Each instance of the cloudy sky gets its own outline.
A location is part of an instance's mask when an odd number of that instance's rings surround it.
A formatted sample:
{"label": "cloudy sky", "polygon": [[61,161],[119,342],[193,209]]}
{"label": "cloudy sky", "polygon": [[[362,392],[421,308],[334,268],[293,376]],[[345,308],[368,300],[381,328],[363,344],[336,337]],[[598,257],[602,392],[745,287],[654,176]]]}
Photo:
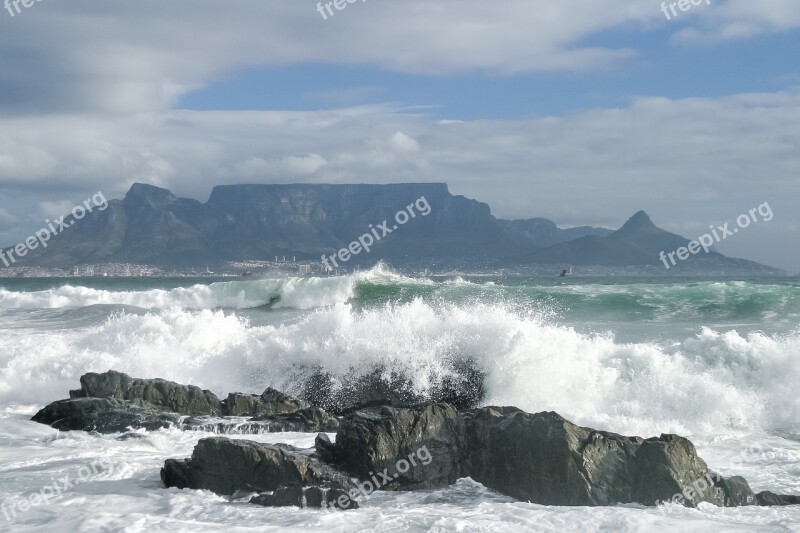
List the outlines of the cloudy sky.
{"label": "cloudy sky", "polygon": [[657,0],[364,0],[323,17],[312,0],[135,0],[41,0],[28,7],[0,9],[0,244],[11,245],[101,189],[107,197],[122,197],[134,181],[163,186],[180,195],[206,200],[213,185],[237,183],[330,183],[447,182],[452,192],[488,202],[496,216],[507,218],[549,217],[563,226],[587,224],[617,227],[636,211],[644,208],[658,225],[692,238],[767,201],[775,218],[742,231],[719,246],[721,252],[800,272],[800,2],[796,0],[710,0],[667,19]]}

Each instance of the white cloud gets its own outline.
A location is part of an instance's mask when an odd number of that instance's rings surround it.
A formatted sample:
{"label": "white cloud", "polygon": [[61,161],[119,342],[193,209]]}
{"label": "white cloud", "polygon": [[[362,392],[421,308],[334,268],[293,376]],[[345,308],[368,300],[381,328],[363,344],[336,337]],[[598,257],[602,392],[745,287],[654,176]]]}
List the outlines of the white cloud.
{"label": "white cloud", "polygon": [[697,17],[692,21],[697,25],[679,30],[672,38],[676,42],[694,44],[706,42],[710,43],[748,38],[760,35],[785,33],[800,28],[800,11],[796,0],[734,0],[720,1],[712,0],[710,7],[704,4],[691,10],[691,14]]}
{"label": "white cloud", "polygon": [[[171,110],[179,96],[247,68],[308,64],[365,65],[384,70],[439,76],[475,71],[494,74],[605,69],[637,55],[625,45],[587,45],[599,33],[623,29],[632,34],[668,28],[676,40],[708,43],[790,31],[800,26],[796,0],[716,0],[679,21],[665,21],[657,3],[634,0],[507,0],[501,4],[484,0],[383,0],[359,4],[324,22],[315,10],[316,2],[296,0],[228,3],[206,0],[111,2],[74,0],[38,3],[21,17],[0,19],[0,187],[54,196],[60,191],[104,191],[108,197],[121,196],[135,180],[171,188],[175,193],[205,199],[213,185],[246,181],[364,182],[449,181],[454,192],[487,201],[502,217],[551,216],[563,224],[618,224],[633,211],[646,207],[659,222],[725,218],[732,205],[737,211],[776,197],[795,202],[800,162],[796,147],[800,100],[798,91],[741,95],[717,99],[640,99],[623,109],[599,109],[565,116],[496,121],[438,121],[389,106],[371,105],[324,112],[204,112]],[[376,93],[369,86],[313,96],[331,101],[364,101]],[[777,204],[775,227],[798,223],[796,214],[781,221]]]}
{"label": "white cloud", "polygon": [[[177,194],[205,200],[214,185],[247,182],[371,183],[448,181],[453,192],[485,201],[502,217],[547,216],[564,225],[588,223],[617,226],[638,209],[646,209],[658,224],[679,223],[685,220],[724,220],[768,200],[777,214],[768,227],[771,232],[798,222],[800,154],[797,150],[797,125],[800,121],[800,92],[744,94],[717,99],[695,98],[677,100],[653,98],[638,99],[626,108],[593,110],[566,116],[486,121],[442,121],[384,106],[310,112],[221,112],[175,111],[110,117],[62,116],[30,118],[0,118],[0,187],[19,185],[13,153],[34,150],[45,160],[53,162],[53,171],[37,176],[37,187],[43,190],[80,190],[82,194],[102,189],[108,198],[122,196],[133,181],[146,181],[169,188]],[[796,242],[796,231],[781,235],[784,242]],[[62,205],[49,212],[63,212]]]}
{"label": "white cloud", "polygon": [[[657,3],[634,0],[506,0],[501,4],[479,0],[416,0],[367,2],[324,21],[315,10],[316,1],[285,1],[221,3],[215,0],[190,0],[118,2],[74,1],[41,3],[16,18],[2,17],[0,39],[0,108],[16,114],[55,111],[133,112],[169,109],[180,96],[245,68],[302,64],[366,65],[392,71],[439,76],[474,71],[501,74],[550,71],[582,71],[607,68],[636,56],[637,50],[624,46],[587,45],[592,36],[623,29],[631,34],[666,28],[675,31],[674,40],[730,40],[800,28],[800,11],[795,0],[721,0],[694,8],[680,21],[666,21]],[[347,106],[374,95],[378,88],[358,87],[315,95]]]}
{"label": "white cloud", "polygon": [[[720,197],[755,199],[793,189],[800,171],[800,156],[796,149],[796,125],[800,119],[800,91],[746,94],[717,99],[686,99],[644,98],[626,108],[594,110],[567,116],[511,120],[452,122],[405,114],[388,106],[312,112],[215,112],[179,111],[115,117],[80,117],[0,118],[0,185],[18,185],[19,166],[13,161],[13,153],[35,150],[42,159],[52,162],[52,170],[37,177],[39,186],[59,189],[64,183],[121,195],[132,181],[146,181],[203,199],[214,184],[259,180],[327,182],[450,181],[457,191],[488,201],[504,216],[559,215],[563,224],[602,220],[611,205],[622,210],[619,216],[657,200],[659,205],[715,203]],[[65,131],[79,131],[80,135],[64,135]]]}
{"label": "white cloud", "polygon": [[[107,2],[73,0],[38,4],[35,9],[13,19],[3,18],[0,34],[0,92],[7,94],[0,105],[15,113],[48,110],[143,111],[168,109],[181,95],[247,67],[279,66],[303,63],[374,66],[381,69],[439,76],[470,71],[504,74],[546,71],[580,71],[606,68],[637,54],[628,47],[587,45],[588,38],[618,29],[647,31],[671,26],[682,35],[717,35],[723,38],[739,38],[759,33],[780,32],[800,26],[796,0],[734,0],[705,7],[685,20],[691,27],[666,21],[655,3],[632,0],[507,0],[500,4],[479,0],[416,0],[369,2],[324,21],[315,10],[316,2],[288,1],[221,3],[210,0]],[[345,89],[336,94],[316,95],[329,98],[363,98],[376,88]]]}

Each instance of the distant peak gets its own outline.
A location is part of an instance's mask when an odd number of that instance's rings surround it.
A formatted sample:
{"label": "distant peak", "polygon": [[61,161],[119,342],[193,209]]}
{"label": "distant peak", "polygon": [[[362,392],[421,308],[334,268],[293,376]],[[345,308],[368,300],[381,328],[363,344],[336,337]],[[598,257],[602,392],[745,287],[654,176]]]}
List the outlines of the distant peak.
{"label": "distant peak", "polygon": [[148,184],[138,183],[134,183],[124,198],[127,204],[143,202],[148,202],[152,204],[162,204],[169,203],[177,199],[169,190]]}
{"label": "distant peak", "polygon": [[629,219],[623,226],[619,231],[625,230],[638,229],[642,228],[655,227],[655,226],[649,216],[644,210],[640,210]]}

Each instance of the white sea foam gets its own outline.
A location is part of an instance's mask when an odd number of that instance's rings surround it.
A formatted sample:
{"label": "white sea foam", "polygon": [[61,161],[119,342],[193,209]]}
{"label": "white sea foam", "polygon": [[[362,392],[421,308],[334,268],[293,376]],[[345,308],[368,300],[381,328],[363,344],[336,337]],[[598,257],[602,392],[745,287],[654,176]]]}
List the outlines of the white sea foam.
{"label": "white sea foam", "polygon": [[431,282],[409,278],[391,272],[382,264],[370,270],[346,276],[326,277],[293,277],[223,282],[206,285],[201,284],[167,290],[155,289],[140,291],[109,291],[80,286],[67,285],[48,290],[32,292],[20,292],[0,288],[0,309],[44,309],[77,308],[95,305],[124,305],[147,309],[162,309],[172,307],[180,307],[186,309],[215,309],[219,308],[246,309],[269,305],[276,308],[286,308],[305,309],[342,303],[353,297],[357,283],[396,284],[430,284]]}
{"label": "white sea foam", "polygon": [[[608,333],[582,333],[553,321],[550,315],[524,302],[503,299],[505,287],[474,285],[462,279],[442,284],[405,278],[381,268],[340,278],[251,280],[161,291],[107,291],[77,287],[25,293],[0,290],[0,309],[12,309],[0,329],[0,504],[17,500],[102,457],[112,459],[117,469],[97,476],[50,502],[7,520],[0,514],[0,531],[95,531],[100,530],[245,531],[257,524],[260,531],[500,531],[547,530],[786,531],[800,521],[800,507],[719,509],[708,505],[696,510],[674,506],[658,509],[619,506],[607,508],[552,508],[511,501],[467,479],[443,490],[400,494],[376,493],[362,510],[325,514],[310,510],[261,508],[199,491],[163,490],[157,473],[166,457],[186,457],[202,434],[165,430],[126,440],[77,432],[60,433],[27,420],[39,405],[65,397],[84,372],[116,369],[138,377],[161,377],[209,388],[220,395],[231,391],[260,392],[269,385],[292,392],[306,368],[319,367],[337,376],[381,367],[406,373],[419,393],[427,391],[451,371],[450,360],[469,358],[486,373],[487,403],[515,405],[529,411],[554,410],[581,424],[622,433],[648,436],[671,431],[691,437],[710,466],[726,475],[746,475],[755,489],[800,494],[800,402],[795,391],[800,375],[800,335],[732,331],[700,326],[677,342],[641,339],[625,344]],[[367,305],[356,301],[359,284],[396,285],[434,289],[423,298],[411,297]],[[644,299],[672,311],[684,288],[664,289],[636,288]],[[631,288],[550,288],[545,294],[581,293],[588,300],[631,293]],[[281,434],[246,437],[309,446],[314,435]],[[736,300],[747,287],[723,284],[698,290]],[[82,307],[107,304],[139,307],[112,309],[108,319],[95,307],[90,321],[80,319]],[[467,297],[449,299],[440,287],[466,291]],[[269,304],[283,311],[238,311]],[[31,321],[27,311],[51,310]],[[274,316],[266,325],[246,317]],[[743,453],[757,444],[759,453]]]}
{"label": "white sea foam", "polygon": [[514,405],[530,411],[554,410],[575,421],[619,432],[655,434],[664,430],[692,435],[720,431],[767,430],[793,432],[800,422],[800,401],[793,391],[800,371],[800,335],[773,338],[760,333],[719,333],[705,327],[683,342],[663,346],[653,343],[618,343],[608,334],[585,335],[566,327],[548,324],[536,315],[494,304],[435,304],[418,299],[358,310],[346,303],[318,309],[297,320],[277,325],[252,327],[245,318],[220,311],[173,308],[141,314],[120,314],[97,326],[64,332],[7,330],[0,333],[0,403],[41,403],[63,397],[83,372],[115,369],[140,377],[161,377],[210,388],[220,394],[238,390],[258,392],[267,386],[297,392],[297,366],[318,367],[338,376],[356,369],[365,373],[379,366],[405,373],[423,394],[449,373],[453,359],[472,359],[487,375],[488,403]]}

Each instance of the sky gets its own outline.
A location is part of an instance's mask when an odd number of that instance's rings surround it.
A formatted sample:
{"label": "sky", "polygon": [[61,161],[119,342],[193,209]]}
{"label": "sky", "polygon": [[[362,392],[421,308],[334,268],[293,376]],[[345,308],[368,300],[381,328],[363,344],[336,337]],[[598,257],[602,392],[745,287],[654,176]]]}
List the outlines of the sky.
{"label": "sky", "polygon": [[448,182],[451,192],[486,202],[498,218],[548,217],[564,227],[586,224],[616,228],[641,208],[661,227],[693,239],[767,201],[775,218],[752,226],[717,245],[720,252],[800,272],[800,2],[796,0],[703,0],[684,11],[655,0],[357,0],[338,10],[308,0],[135,0],[43,0],[0,9],[0,244],[13,245],[100,190],[107,198],[121,198],[136,181],[168,188],[178,195],[206,201],[214,185],[241,183],[351,183]]}

